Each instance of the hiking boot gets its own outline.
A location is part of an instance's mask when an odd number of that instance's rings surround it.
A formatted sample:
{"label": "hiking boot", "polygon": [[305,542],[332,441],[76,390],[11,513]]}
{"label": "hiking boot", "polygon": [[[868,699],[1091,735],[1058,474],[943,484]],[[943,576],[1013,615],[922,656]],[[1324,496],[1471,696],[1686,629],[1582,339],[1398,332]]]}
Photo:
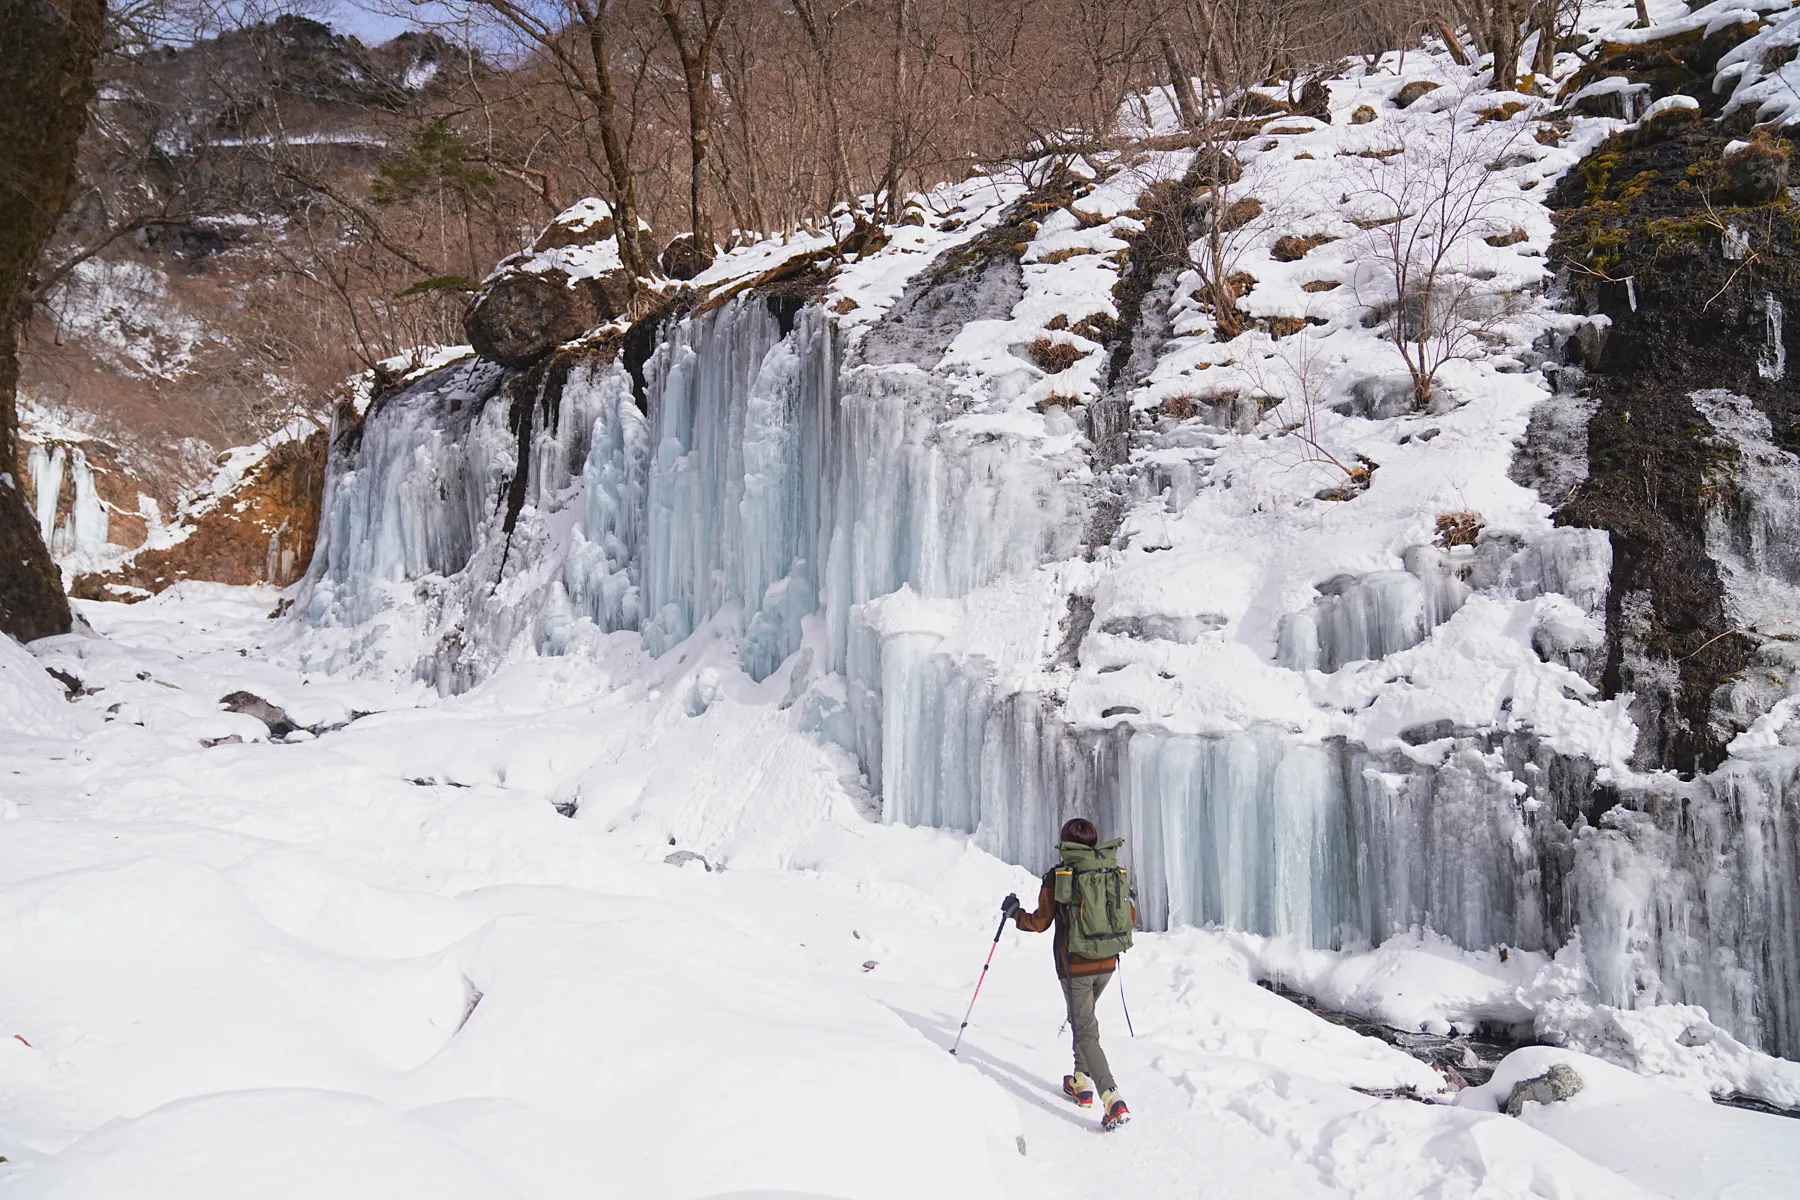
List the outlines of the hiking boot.
{"label": "hiking boot", "polygon": [[1063,1091],[1065,1096],[1084,1109],[1093,1107],[1095,1097],[1093,1084],[1083,1073],[1078,1073],[1065,1076],[1063,1080]]}
{"label": "hiking boot", "polygon": [[1116,1089],[1105,1092],[1101,1098],[1104,1113],[1102,1124],[1103,1130],[1110,1131],[1130,1122],[1130,1111]]}

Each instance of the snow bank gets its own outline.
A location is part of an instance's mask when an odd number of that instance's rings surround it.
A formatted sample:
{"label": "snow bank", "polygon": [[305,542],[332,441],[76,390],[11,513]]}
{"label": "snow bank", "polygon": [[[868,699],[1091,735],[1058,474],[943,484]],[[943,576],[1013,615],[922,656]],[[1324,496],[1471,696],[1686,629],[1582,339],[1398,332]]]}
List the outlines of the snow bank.
{"label": "snow bank", "polygon": [[[673,653],[651,659],[631,634],[603,638],[573,658],[520,657],[463,695],[299,671],[267,590],[184,584],[142,605],[81,604],[104,637],[52,639],[37,650],[90,688],[69,710],[95,718],[78,743],[29,746],[8,758],[14,817],[0,840],[0,955],[9,965],[0,1033],[0,1190],[30,1197],[298,1195],[324,1182],[350,1196],[531,1196],[604,1190],[673,1200],[762,1190],[859,1199],[906,1195],[1071,1196],[1096,1172],[1145,1200],[1189,1194],[1195,1177],[1268,1196],[1636,1195],[1631,1186],[1524,1121],[1351,1091],[1405,1088],[1440,1097],[1437,1074],[1387,1045],[1326,1023],[1259,986],[1251,939],[1199,930],[1144,935],[1103,1006],[1107,1045],[1139,1119],[1125,1135],[1102,1141],[1053,1094],[1068,1056],[1047,938],[1008,931],[993,948],[996,897],[1035,882],[952,832],[876,824],[847,755],[795,729],[792,661],[756,683],[709,622]],[[216,697],[242,686],[308,713],[380,710],[305,742],[204,746]],[[1441,941],[1383,946],[1396,989],[1474,996]],[[957,1059],[946,1054],[988,950],[995,962]],[[825,632],[814,618],[801,651],[823,656]],[[1493,966],[1493,956],[1465,955],[1465,973]],[[1127,994],[1136,1037],[1127,1036],[1118,998]]]}
{"label": "snow bank", "polygon": [[75,727],[67,702],[66,691],[31,654],[8,636],[0,633],[0,733],[45,737],[69,736]]}
{"label": "snow bank", "polygon": [[1529,1103],[1518,1121],[1545,1133],[1651,1194],[1679,1197],[1780,1197],[1790,1195],[1800,1172],[1800,1145],[1788,1119],[1725,1109],[1661,1080],[1650,1080],[1593,1057],[1561,1049],[1532,1047],[1509,1054],[1488,1084],[1461,1092],[1456,1103],[1465,1108],[1488,1112],[1503,1110],[1515,1084],[1564,1063],[1581,1077],[1583,1089],[1571,1098],[1548,1105]]}

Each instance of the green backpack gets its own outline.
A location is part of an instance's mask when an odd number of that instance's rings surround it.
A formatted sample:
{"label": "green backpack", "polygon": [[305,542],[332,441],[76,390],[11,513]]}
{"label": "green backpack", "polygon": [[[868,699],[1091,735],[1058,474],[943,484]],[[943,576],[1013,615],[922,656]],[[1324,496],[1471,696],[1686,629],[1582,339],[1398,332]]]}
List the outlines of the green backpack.
{"label": "green backpack", "polygon": [[1112,839],[1093,848],[1077,842],[1063,842],[1060,846],[1063,861],[1053,872],[1053,897],[1065,920],[1068,953],[1081,958],[1095,960],[1110,958],[1132,947],[1133,912],[1125,869],[1116,862],[1123,839]]}

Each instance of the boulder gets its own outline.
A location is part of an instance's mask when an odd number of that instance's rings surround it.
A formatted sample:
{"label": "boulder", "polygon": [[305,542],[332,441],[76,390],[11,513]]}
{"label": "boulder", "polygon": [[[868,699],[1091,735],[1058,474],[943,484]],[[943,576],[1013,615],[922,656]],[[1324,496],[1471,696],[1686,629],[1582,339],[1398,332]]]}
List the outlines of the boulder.
{"label": "boulder", "polygon": [[272,738],[283,738],[299,728],[288,716],[283,709],[248,691],[235,691],[221,698],[220,703],[225,710],[254,717],[266,725]]}
{"label": "boulder", "polygon": [[1674,95],[1658,100],[1651,105],[1640,122],[1637,137],[1640,145],[1681,136],[1691,131],[1698,125],[1701,113],[1699,103],[1690,96]]}
{"label": "boulder", "polygon": [[1454,736],[1456,728],[1455,724],[1450,718],[1439,718],[1410,726],[1402,729],[1399,736],[1407,745],[1416,747],[1423,746],[1435,741]]}
{"label": "boulder", "polygon": [[1615,75],[1600,79],[1575,93],[1568,104],[1574,112],[1589,116],[1622,120],[1632,119],[1651,90],[1650,85],[1636,81],[1626,75]]}
{"label": "boulder", "polygon": [[1763,133],[1752,140],[1729,150],[1724,159],[1727,192],[1731,199],[1742,204],[1764,204],[1772,202],[1786,192],[1790,154],[1786,144],[1779,139]]}
{"label": "boulder", "polygon": [[471,302],[463,317],[465,336],[480,355],[507,366],[528,366],[558,346],[624,313],[632,290],[629,273],[617,269],[587,278],[573,279],[561,269],[504,271],[489,280]]}
{"label": "boulder", "polygon": [[613,238],[615,227],[610,208],[604,201],[590,198],[578,202],[562,212],[545,228],[532,245],[532,252],[541,253],[569,247],[591,245]]}
{"label": "boulder", "polygon": [[1521,1115],[1527,1102],[1546,1104],[1562,1101],[1579,1093],[1584,1087],[1583,1081],[1573,1068],[1565,1064],[1557,1064],[1541,1075],[1520,1081],[1514,1085],[1504,1108],[1509,1116],[1517,1117]]}
{"label": "boulder", "polygon": [[658,264],[662,273],[672,279],[682,281],[691,280],[712,264],[713,256],[709,248],[699,243],[691,233],[681,233],[672,238],[660,253]]}
{"label": "boulder", "polygon": [[686,850],[678,850],[665,856],[664,864],[680,867],[692,862],[698,862],[707,873],[712,873],[713,867],[709,861],[700,854]]}
{"label": "boulder", "polygon": [[1405,109],[1429,93],[1438,89],[1441,85],[1434,81],[1421,79],[1412,81],[1402,86],[1393,98],[1394,106]]}
{"label": "boulder", "polygon": [[1335,410],[1351,416],[1380,420],[1402,415],[1414,411],[1417,406],[1415,383],[1409,375],[1385,375],[1359,379],[1352,385],[1349,399],[1335,406]]}
{"label": "boulder", "polygon": [[1360,105],[1353,111],[1350,119],[1352,124],[1362,125],[1374,122],[1378,116],[1377,109],[1367,104]]}
{"label": "boulder", "polygon": [[1271,250],[1271,257],[1277,262],[1288,262],[1297,261],[1314,249],[1335,239],[1329,235],[1321,234],[1306,236],[1295,234],[1288,234],[1276,239]]}

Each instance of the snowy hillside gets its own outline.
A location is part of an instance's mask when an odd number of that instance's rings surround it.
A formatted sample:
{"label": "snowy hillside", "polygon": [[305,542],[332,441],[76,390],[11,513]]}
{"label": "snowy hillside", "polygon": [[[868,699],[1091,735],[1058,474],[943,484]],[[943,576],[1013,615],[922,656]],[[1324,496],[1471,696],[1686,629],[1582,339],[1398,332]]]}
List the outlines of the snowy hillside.
{"label": "snowy hillside", "polygon": [[[1066,151],[914,199],[905,224],[748,245],[616,318],[611,214],[584,200],[493,274],[468,320],[471,343],[386,369],[337,416],[312,568],[287,591],[183,583],[136,606],[79,601],[90,628],[0,654],[0,1196],[836,1197],[1181,1196],[1790,1196],[1800,1184],[1800,1120],[1800,1085],[1800,769],[1784,622],[1800,569],[1787,545],[1800,469],[1778,270],[1798,261],[1786,191],[1747,200],[1738,178],[1800,29],[1789,5],[1664,3],[1635,31],[1631,3],[1589,4],[1581,55],[1505,94],[1436,47],[1349,65],[1304,94],[1239,97],[1225,137],[1185,133],[1158,93],[1126,107],[1119,145]],[[1077,814],[1124,839],[1145,929],[1101,1007],[1107,1047],[1137,1119],[1108,1138],[1056,1093],[1069,1059],[1048,939],[1003,932],[961,1051],[951,1048],[1007,892],[1033,896],[1060,823]],[[1582,1080],[1575,1097],[1505,1113],[1513,1085],[1564,1063]]]}
{"label": "snowy hillside", "polygon": [[[851,753],[885,821],[962,830],[998,857],[1041,870],[1060,821],[1079,812],[1124,835],[1152,927],[1217,923],[1322,949],[1355,949],[1422,926],[1465,946],[1549,953],[1578,943],[1591,998],[1613,1008],[1696,1003],[1746,1042],[1789,1055],[1800,1049],[1800,940],[1776,916],[1798,902],[1792,753],[1773,732],[1785,704],[1690,783],[1676,776],[1775,702],[1695,732],[1689,680],[1726,628],[1680,659],[1638,662],[1635,631],[1606,526],[1581,528],[1588,449],[1578,423],[1598,403],[1580,359],[1614,327],[1611,311],[1573,316],[1567,262],[1553,278],[1551,192],[1572,168],[1663,139],[1695,110],[1659,101],[1640,126],[1568,55],[1563,98],[1484,91],[1476,70],[1420,52],[1331,80],[1321,109],[1242,122],[1223,148],[1184,139],[1155,96],[1126,116],[1143,140],[1127,154],[1044,159],[1019,179],[976,180],[929,197],[884,248],[822,273],[819,245],[760,246],[723,259],[652,318],[598,332],[523,370],[472,356],[390,392],[345,427],[297,642],[308,663],[468,689],[522,654],[591,655],[622,630],[648,655],[688,658],[718,640],[800,729]],[[1211,204],[1226,212],[1232,308],[1157,248]],[[571,212],[550,249],[504,264],[490,290],[523,275],[583,282],[617,260],[567,246],[592,217]],[[1423,244],[1439,267],[1426,319],[1397,303]],[[1769,322],[1753,312],[1742,363],[1769,353]],[[730,670],[697,680],[688,708],[704,713]],[[1787,451],[1771,448],[1776,493],[1797,476]],[[1392,330],[1416,318],[1431,327],[1402,353]],[[1616,30],[1630,10],[1599,7],[1591,18]],[[1682,685],[1659,701],[1657,671]]]}

